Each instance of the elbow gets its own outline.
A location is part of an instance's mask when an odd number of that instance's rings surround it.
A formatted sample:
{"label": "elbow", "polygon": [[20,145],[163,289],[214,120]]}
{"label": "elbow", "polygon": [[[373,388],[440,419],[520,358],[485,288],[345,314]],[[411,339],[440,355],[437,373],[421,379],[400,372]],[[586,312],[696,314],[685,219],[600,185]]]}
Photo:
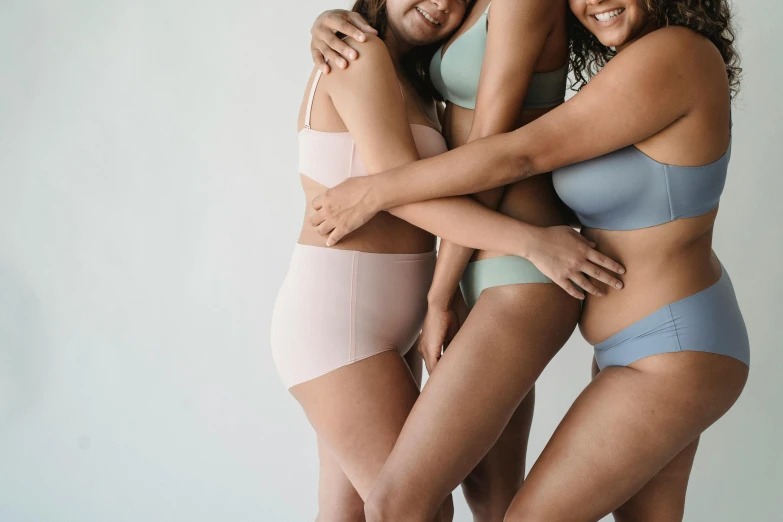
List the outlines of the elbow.
{"label": "elbow", "polygon": [[536,163],[534,158],[517,143],[510,142],[508,146],[504,147],[505,153],[504,163],[508,166],[507,179],[507,184],[525,179],[538,173],[536,169]]}

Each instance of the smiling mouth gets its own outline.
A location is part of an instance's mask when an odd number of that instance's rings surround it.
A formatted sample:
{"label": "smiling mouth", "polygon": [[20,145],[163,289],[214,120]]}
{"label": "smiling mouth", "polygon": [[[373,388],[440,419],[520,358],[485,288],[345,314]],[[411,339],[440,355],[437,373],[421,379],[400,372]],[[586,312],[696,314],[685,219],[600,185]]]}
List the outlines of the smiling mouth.
{"label": "smiling mouth", "polygon": [[441,24],[425,11],[418,7],[416,7],[416,10],[431,24],[435,26],[440,26]]}
{"label": "smiling mouth", "polygon": [[614,10],[602,13],[592,15],[597,21],[602,22],[606,22],[610,21],[618,16],[626,10],[623,8],[619,8]]}

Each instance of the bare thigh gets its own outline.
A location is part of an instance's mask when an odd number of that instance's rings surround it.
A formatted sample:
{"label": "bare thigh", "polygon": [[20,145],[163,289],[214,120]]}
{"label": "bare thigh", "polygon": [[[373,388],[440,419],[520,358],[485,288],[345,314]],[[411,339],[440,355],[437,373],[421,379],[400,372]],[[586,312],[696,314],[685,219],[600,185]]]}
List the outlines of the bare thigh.
{"label": "bare thigh", "polygon": [[[686,483],[692,459],[687,451],[696,452],[694,443],[702,432],[724,414],[738,398],[747,378],[747,367],[735,359],[710,353],[683,352],[654,355],[636,362],[629,367],[611,367],[602,371],[579,396],[555,432],[528,476],[507,514],[507,521],[585,522],[598,520],[616,509],[623,517],[623,505],[626,513],[645,504],[645,498],[665,490],[667,464],[672,463],[671,471]],[[662,471],[661,480],[651,482]],[[631,498],[641,493],[635,503]]]}
{"label": "bare thigh", "polygon": [[462,487],[465,499],[473,514],[474,522],[502,522],[506,512],[524,479],[528,441],[533,418],[535,402],[535,387],[533,387],[518,407],[496,442],[462,483]]}
{"label": "bare thigh", "polygon": [[319,510],[316,522],[364,522],[364,503],[327,446],[319,439],[318,447],[319,459],[319,483],[318,502]]}
{"label": "bare thigh", "polygon": [[554,285],[529,284],[491,288],[484,291],[462,327],[439,362],[412,411],[366,507],[367,520],[404,520],[412,522],[430,520],[444,498],[470,473],[493,446],[515,411],[546,365],[572,333],[580,312],[580,303]]}
{"label": "bare thigh", "polygon": [[397,352],[388,351],[340,368],[323,376],[293,387],[291,392],[301,405],[315,430],[323,447],[328,450],[362,499],[366,499],[395,443],[405,421],[419,393],[418,388],[405,361]]}
{"label": "bare thigh", "polygon": [[[686,491],[698,446],[699,439],[697,438],[676,456],[631,498],[613,512],[614,517],[617,522],[670,522],[681,521],[684,513]],[[597,364],[593,359],[593,379],[600,371]]]}

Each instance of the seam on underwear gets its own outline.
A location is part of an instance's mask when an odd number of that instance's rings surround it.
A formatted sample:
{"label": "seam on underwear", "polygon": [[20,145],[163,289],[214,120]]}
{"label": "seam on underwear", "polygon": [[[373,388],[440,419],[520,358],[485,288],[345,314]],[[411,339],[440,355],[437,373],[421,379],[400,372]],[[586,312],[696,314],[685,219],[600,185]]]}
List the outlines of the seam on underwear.
{"label": "seam on underwear", "polygon": [[664,178],[666,186],[667,196],[667,202],[669,207],[670,213],[670,221],[675,219],[674,211],[672,205],[672,201],[671,190],[669,180],[669,170],[668,165],[663,165],[664,174]]}
{"label": "seam on underwear", "polygon": [[348,363],[354,362],[355,354],[355,322],[356,300],[358,281],[357,283],[358,259],[358,254],[355,250],[352,254],[351,269],[351,283],[349,319],[349,338],[348,359]]}
{"label": "seam on underwear", "polygon": [[671,304],[667,306],[667,310],[668,309],[673,326],[674,331],[678,346],[679,352],[683,351],[679,336],[679,330],[675,319],[673,315]]}

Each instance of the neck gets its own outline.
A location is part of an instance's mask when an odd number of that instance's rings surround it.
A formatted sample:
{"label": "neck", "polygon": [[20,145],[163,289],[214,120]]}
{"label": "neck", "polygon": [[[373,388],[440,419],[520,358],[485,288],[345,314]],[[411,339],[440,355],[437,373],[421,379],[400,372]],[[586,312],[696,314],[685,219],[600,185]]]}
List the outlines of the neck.
{"label": "neck", "polygon": [[651,24],[649,24],[631,39],[616,47],[617,54],[623,50],[646,35],[650,33],[657,28]]}
{"label": "neck", "polygon": [[397,67],[401,62],[403,56],[412,49],[411,45],[405,43],[399,39],[391,28],[389,28],[384,35],[384,41],[394,63]]}

